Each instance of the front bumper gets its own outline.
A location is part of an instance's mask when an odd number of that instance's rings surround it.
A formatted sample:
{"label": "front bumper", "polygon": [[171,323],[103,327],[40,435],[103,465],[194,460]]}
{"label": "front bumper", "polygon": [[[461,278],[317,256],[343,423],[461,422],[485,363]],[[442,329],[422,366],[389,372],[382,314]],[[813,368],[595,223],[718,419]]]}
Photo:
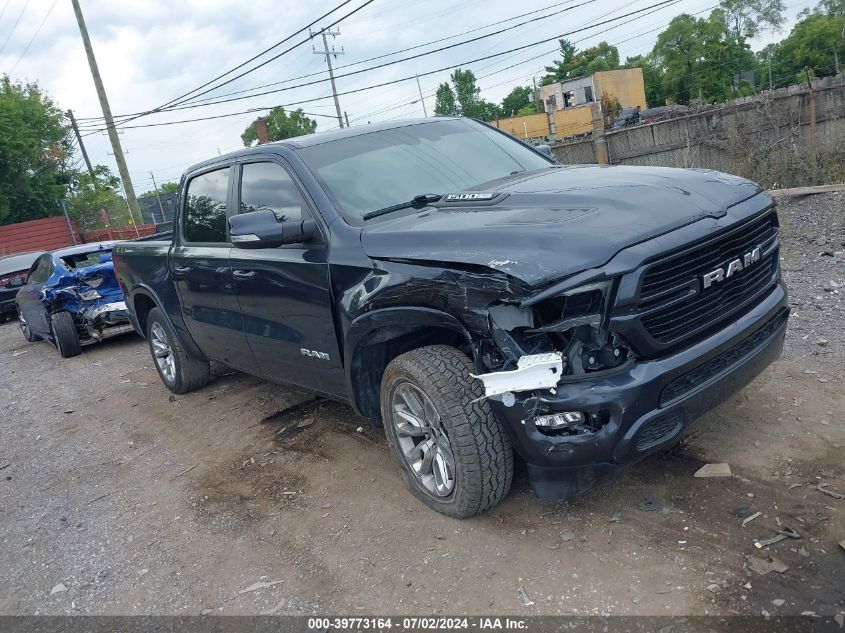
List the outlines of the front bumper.
{"label": "front bumper", "polygon": [[[626,467],[672,442],[698,417],[741,389],[781,355],[789,310],[785,286],[780,281],[761,302],[721,330],[686,348],[659,359],[637,362],[621,372],[601,377],[561,383],[553,390],[517,393],[515,402],[511,407],[498,400],[489,401],[495,414],[505,423],[515,450],[526,461],[532,485],[537,496],[544,499],[566,499],[610,478]],[[577,435],[548,436],[540,432],[532,422],[535,415],[563,411],[578,411],[603,414],[608,420],[599,431]]]}

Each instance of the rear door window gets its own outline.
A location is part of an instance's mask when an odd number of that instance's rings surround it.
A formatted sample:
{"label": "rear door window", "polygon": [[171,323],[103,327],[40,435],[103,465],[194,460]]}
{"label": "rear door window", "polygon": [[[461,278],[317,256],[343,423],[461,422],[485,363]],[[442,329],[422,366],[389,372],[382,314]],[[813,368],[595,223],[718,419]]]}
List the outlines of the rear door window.
{"label": "rear door window", "polygon": [[230,167],[226,167],[221,169],[205,173],[193,178],[188,184],[184,210],[183,229],[183,235],[186,241],[197,243],[227,243],[227,205]]}

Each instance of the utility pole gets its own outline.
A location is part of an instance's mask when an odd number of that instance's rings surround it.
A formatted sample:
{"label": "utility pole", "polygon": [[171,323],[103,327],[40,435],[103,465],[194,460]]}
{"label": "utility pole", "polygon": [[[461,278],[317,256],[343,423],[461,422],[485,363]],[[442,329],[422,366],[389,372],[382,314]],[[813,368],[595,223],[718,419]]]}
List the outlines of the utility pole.
{"label": "utility pole", "polygon": [[338,55],[344,54],[344,49],[338,52],[333,48],[329,50],[327,39],[327,35],[334,37],[340,35],[339,29],[335,31],[323,29],[317,33],[313,33],[309,28],[309,34],[313,39],[314,35],[321,34],[323,42],[323,51],[312,50],[314,54],[324,55],[327,63],[337,116],[340,128],[344,128],[344,122],[339,103],[331,59],[332,55],[336,59]]}
{"label": "utility pole", "polygon": [[427,115],[426,107],[424,99],[419,80],[418,76],[415,75],[417,85],[421,103],[425,118]]}
{"label": "utility pole", "polygon": [[166,223],[166,218],[162,202],[160,197],[160,193],[153,173],[154,172],[150,171],[150,175],[154,185],[154,188],[160,209],[163,224],[165,221]]}
{"label": "utility pole", "polygon": [[136,213],[140,218],[141,214],[119,139],[107,97],[98,68],[87,29],[78,0],[71,0],[94,82],[100,103],[109,137],[118,167],[130,212],[133,217]]}
{"label": "utility pole", "polygon": [[772,71],[771,66],[771,50],[769,50],[768,53],[768,66],[769,82],[770,92],[773,91]]}
{"label": "utility pole", "polygon": [[346,111],[344,111],[344,117],[347,129],[349,126],[350,128],[350,125],[348,115]]}
{"label": "utility pole", "polygon": [[74,116],[72,110],[66,111],[71,122],[72,128],[75,134],[85,163],[90,176],[92,180],[92,184],[96,186],[95,174],[91,163],[83,142]]}

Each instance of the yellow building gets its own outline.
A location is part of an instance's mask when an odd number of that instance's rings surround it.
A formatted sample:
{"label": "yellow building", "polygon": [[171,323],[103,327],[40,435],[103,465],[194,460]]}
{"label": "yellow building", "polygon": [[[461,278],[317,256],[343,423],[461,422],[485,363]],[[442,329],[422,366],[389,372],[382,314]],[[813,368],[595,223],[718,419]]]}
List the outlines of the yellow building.
{"label": "yellow building", "polygon": [[602,102],[615,106],[617,102],[622,108],[635,107],[647,109],[642,68],[634,68],[597,72],[592,75],[546,85],[539,88],[545,108],[545,114],[531,115],[489,122],[519,138],[553,137],[559,139],[588,132],[593,129],[592,104],[599,104],[600,111]]}

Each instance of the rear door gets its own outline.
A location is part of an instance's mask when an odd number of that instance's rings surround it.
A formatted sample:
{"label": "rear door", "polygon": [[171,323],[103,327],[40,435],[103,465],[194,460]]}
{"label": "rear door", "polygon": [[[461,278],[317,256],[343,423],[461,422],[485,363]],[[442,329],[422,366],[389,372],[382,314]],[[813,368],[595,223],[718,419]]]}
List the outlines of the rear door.
{"label": "rear door", "polygon": [[255,373],[256,364],[245,338],[229,256],[232,249],[228,235],[228,217],[232,208],[231,166],[227,165],[192,174],[187,182],[179,222],[179,241],[174,243],[169,261],[170,271],[176,285],[185,324],[192,337],[206,356],[245,371]]}
{"label": "rear door", "polygon": [[[344,396],[345,390],[332,309],[325,238],[320,237],[311,243],[259,249],[232,248],[230,257],[247,339],[262,374],[330,394]],[[302,188],[286,165],[279,159],[244,162],[240,167],[238,212],[246,212],[264,209],[272,210],[279,221],[304,219],[315,216]]]}
{"label": "rear door", "polygon": [[31,268],[24,285],[19,291],[16,298],[20,311],[31,332],[45,338],[50,335],[49,318],[45,307],[42,302],[42,292],[44,284],[53,273],[55,268],[51,254],[45,253],[38,258]]}

